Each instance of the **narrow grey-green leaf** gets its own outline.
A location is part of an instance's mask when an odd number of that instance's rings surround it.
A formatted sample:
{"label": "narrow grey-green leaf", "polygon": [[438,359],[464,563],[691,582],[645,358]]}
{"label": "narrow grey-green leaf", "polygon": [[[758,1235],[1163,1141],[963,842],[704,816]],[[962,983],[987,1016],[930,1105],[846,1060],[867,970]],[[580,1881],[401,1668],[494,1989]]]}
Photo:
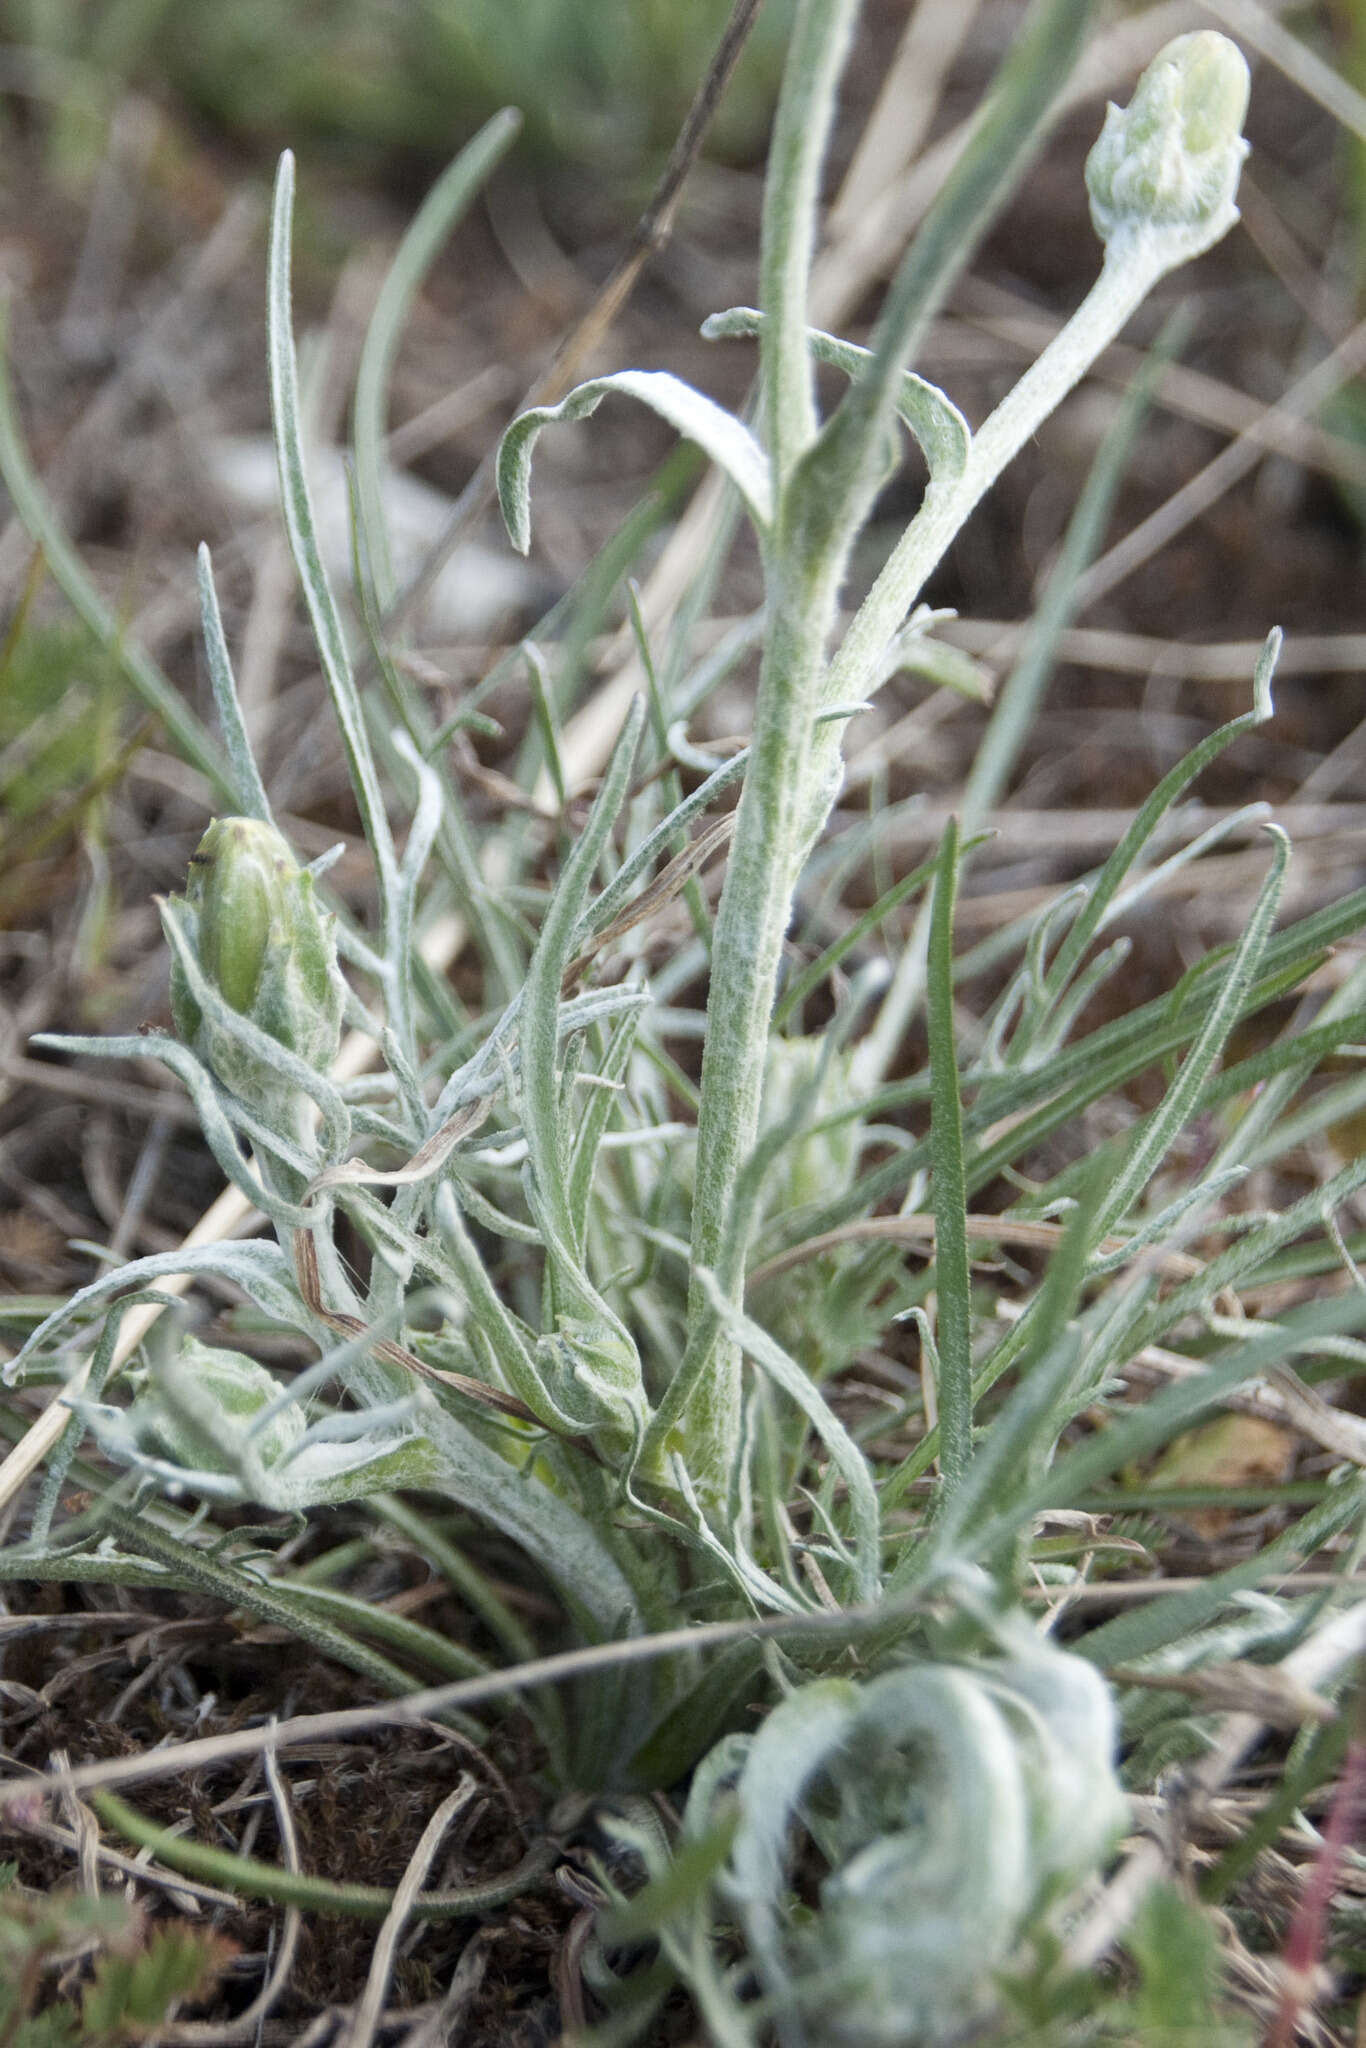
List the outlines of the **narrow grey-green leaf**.
{"label": "narrow grey-green leaf", "polygon": [[214,585],[211,556],[206,544],[201,543],[197,556],[197,574],[205,652],[219,726],[226,747],[233,780],[233,801],[237,812],[274,826],[274,821],[243,718]]}
{"label": "narrow grey-green leaf", "polygon": [[556,406],[532,408],[518,417],[507,430],[498,449],[497,473],[500,504],[512,543],[524,554],[530,546],[530,469],[534,442],[547,425],[581,420],[593,414],[606,395],[617,393],[638,399],[702,449],[736,485],[761,532],[772,522],[772,485],[768,460],[757,440],[735,416],[681,380],[667,373],[628,370],[583,383]]}
{"label": "narrow grey-green leaf", "polygon": [[1093,1226],[1096,1243],[1114,1228],[1140,1193],[1195,1108],[1254,979],[1274,923],[1289,856],[1289,841],[1279,827],[1267,826],[1273,840],[1272,865],[1225,979],[1192,1047],[1167,1094],[1142,1131],[1117,1180],[1108,1193]]}
{"label": "narrow grey-green leaf", "polygon": [[[965,468],[971,444],[971,432],[963,415],[941,389],[913,372],[903,372],[896,390],[895,410],[915,439],[926,459],[932,483],[954,481]],[[812,356],[856,381],[874,362],[871,351],[814,328],[807,328],[807,340]],[[709,317],[701,326],[704,339],[721,339],[760,335],[766,317],[755,308],[735,307]]]}
{"label": "narrow grey-green leaf", "polygon": [[393,361],[410,308],[440,248],[493,168],[506,152],[521,127],[521,115],[509,107],[494,115],[459,153],[431,189],[403,236],[386,274],[367,329],[356,376],[353,423],[357,489],[379,608],[387,610],[395,595],[383,508],[382,489],[387,406]]}
{"label": "narrow grey-green leaf", "polygon": [[367,838],[375,860],[382,892],[389,898],[394,894],[396,856],[340,614],[322,561],[304,457],[298,377],[292,330],[290,245],[295,164],[288,150],[280,158],[272,210],[268,275],[268,341],[272,418],[286,533],[312,623],[321,662]]}
{"label": "narrow grey-green leaf", "polygon": [[972,1454],[971,1278],[966,1225],[967,1196],[964,1159],[963,1124],[953,1007],[953,921],[958,869],[958,823],[951,818],[942,843],[932,908],[927,987],[931,1093],[932,1194],[935,1219],[935,1256],[938,1347],[941,1367],[938,1389],[941,1470],[949,1493],[964,1480]]}
{"label": "narrow grey-green leaf", "polygon": [[726,1331],[807,1416],[847,1486],[854,1534],[858,1600],[867,1602],[877,1599],[880,1586],[880,1512],[878,1498],[868,1463],[811,1378],[766,1331],[731,1303],[709,1273],[699,1275],[707,1298]]}

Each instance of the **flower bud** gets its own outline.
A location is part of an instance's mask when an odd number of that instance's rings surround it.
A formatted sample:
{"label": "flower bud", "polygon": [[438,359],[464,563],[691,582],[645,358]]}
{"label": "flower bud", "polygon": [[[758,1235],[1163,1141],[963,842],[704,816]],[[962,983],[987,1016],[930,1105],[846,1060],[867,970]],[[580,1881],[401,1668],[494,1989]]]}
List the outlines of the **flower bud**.
{"label": "flower bud", "polygon": [[1240,132],[1248,101],[1250,72],[1240,52],[1227,38],[1210,30],[1179,36],[1161,51],[1141,76],[1128,109],[1108,106],[1103,129],[1087,160],[1086,173],[1093,223],[1106,243],[1124,230],[1186,229],[1196,241],[1196,253],[1221,235],[1237,216],[1234,201],[1241,164],[1249,149]]}
{"label": "flower bud", "polygon": [[[284,1390],[266,1368],[245,1355],[186,1338],[160,1383],[153,1376],[128,1413],[136,1439],[144,1448],[189,1470],[227,1474],[236,1472],[251,1422]],[[283,1408],[249,1444],[262,1466],[272,1468],[297,1444],[305,1432],[305,1419],[299,1405]]]}
{"label": "flower bud", "polygon": [[[344,989],[337,966],[333,917],[317,906],[312,876],[298,866],[284,838],[271,826],[251,818],[229,817],[211,823],[195,853],[185,897],[176,900],[180,926],[203,975],[227,1005],[313,1067],[326,1071],[339,1046]],[[233,1093],[260,1107],[276,1104],[289,1087],[220,1020],[208,1018],[193,992],[179,960],[172,966],[171,1003],[177,1031]]]}

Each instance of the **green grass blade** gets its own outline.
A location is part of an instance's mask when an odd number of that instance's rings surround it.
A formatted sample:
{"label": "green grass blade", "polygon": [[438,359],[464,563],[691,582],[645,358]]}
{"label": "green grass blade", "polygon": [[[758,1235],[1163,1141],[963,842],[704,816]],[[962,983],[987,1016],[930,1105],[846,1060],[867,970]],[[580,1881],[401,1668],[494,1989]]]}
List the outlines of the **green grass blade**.
{"label": "green grass blade", "polygon": [[[850,951],[858,945],[937,871],[938,856],[926,860],[888,889],[806,968],[792,981],[775,1011],[773,1022],[775,1031],[783,1028],[794,1013],[837,967]],[[963,856],[982,840],[973,840],[962,848]]]}
{"label": "green grass blade", "polygon": [[928,1019],[931,1084],[931,1145],[935,1233],[940,1461],[946,1490],[950,1495],[964,1480],[972,1457],[971,1277],[967,1238],[962,1105],[959,1086],[952,984],[953,919],[959,861],[957,823],[951,820],[944,837],[937,867],[929,948]]}
{"label": "green grass blade", "polygon": [[1050,991],[1059,992],[1075,970],[1131,866],[1167,811],[1189,784],[1236,739],[1272,717],[1271,683],[1283,636],[1277,629],[1269,635],[1254,673],[1254,706],[1252,711],[1224,724],[1197,746],[1165,776],[1142,807],[1102,871],[1081,912],[1063,944],[1049,974]]}
{"label": "green grass blade", "polygon": [[[1231,1349],[1198,1377],[1175,1384],[1061,1456],[1020,1512],[1038,1513],[1050,1507],[1068,1505],[1127,1464],[1146,1456],[1219,1404],[1223,1396],[1294,1356],[1307,1339],[1353,1331],[1366,1324],[1366,1296],[1355,1293],[1312,1303],[1277,1327]],[[1010,1516],[1011,1527],[1017,1524],[1018,1516]]]}
{"label": "green grass blade", "polygon": [[158,665],[125,636],[66,535],[33,470],[22,440],[8,370],[7,315],[0,301],[0,474],[20,518],[70,605],[147,708],[154,713],[183,758],[203,774],[226,803],[234,802],[234,778],[214,739]]}
{"label": "green grass blade", "polygon": [[1277,911],[1289,855],[1289,841],[1278,827],[1267,827],[1273,838],[1273,862],[1224,982],[1179,1073],[1157,1111],[1149,1119],[1094,1222],[1094,1235],[1097,1242],[1116,1226],[1140,1194],[1196,1106],[1255,978]]}
{"label": "green grass blade", "polygon": [[405,232],[387,272],[367,329],[357,372],[353,408],[353,435],[358,493],[379,610],[388,611],[396,595],[383,508],[382,487],[389,389],[394,359],[412,304],[445,240],[521,129],[521,115],[510,107],[494,115],[464,147],[434,185]]}

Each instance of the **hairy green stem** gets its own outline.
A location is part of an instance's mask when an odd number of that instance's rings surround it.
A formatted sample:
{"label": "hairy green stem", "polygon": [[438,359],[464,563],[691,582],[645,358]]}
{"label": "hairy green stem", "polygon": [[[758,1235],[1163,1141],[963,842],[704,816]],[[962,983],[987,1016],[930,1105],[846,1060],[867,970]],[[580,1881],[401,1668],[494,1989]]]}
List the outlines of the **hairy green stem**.
{"label": "hairy green stem", "polygon": [[1050,103],[1056,102],[1084,39],[1091,10],[1090,0],[1038,0],[999,74],[971,140],[940,191],[890,285],[870,341],[870,357],[811,450],[801,480],[807,532],[818,545],[848,540],[868,516],[878,485],[878,454],[893,423],[903,372],[914,359],[931,319],[996,215],[1017,188],[1026,163],[1043,142]]}
{"label": "hairy green stem", "polygon": [[761,343],[761,377],[776,498],[817,431],[811,358],[806,344],[810,277],[822,166],[837,88],[860,0],[799,0],[769,154],[765,189],[761,257],[761,301],[768,316]]}
{"label": "hairy green stem", "polygon": [[744,1245],[732,1241],[732,1210],[739,1176],[757,1137],[767,1044],[781,954],[797,880],[809,846],[811,738],[826,648],[833,625],[845,542],[816,555],[784,519],[784,485],[818,430],[806,327],[821,168],[858,0],[799,0],[766,178],[760,282],[765,318],[761,344],[761,373],[774,514],[765,552],[770,631],[760,682],[753,740],[715,932],[699,1118],[687,1342],[684,1359],[645,1440],[644,1461],[658,1473],[682,1435],[690,1478],[708,1515],[725,1523],[741,1423],[741,1354],[709,1303],[699,1273],[715,1271],[725,1298],[739,1309],[743,1294]]}
{"label": "hairy green stem", "polygon": [[689,1471],[708,1509],[719,1509],[727,1499],[740,1425],[740,1350],[724,1335],[696,1274],[714,1270],[726,1299],[739,1309],[743,1296],[745,1246],[731,1235],[737,1182],[757,1138],[768,1038],[782,949],[797,882],[810,844],[812,724],[838,592],[838,566],[829,560],[806,566],[780,531],[768,571],[774,611],[759,691],[754,738],[714,935],[707,1036],[703,1063],[691,1253],[694,1274],[689,1297],[689,1340],[682,1365],[657,1415],[647,1449],[667,1450],[681,1416]]}
{"label": "hairy green stem", "polygon": [[[1169,266],[1163,245],[1155,239],[1111,246],[1095,285],[1075,314],[976,433],[962,474],[943,485],[931,484],[920,509],[874,582],[830,665],[827,692],[830,703],[856,701],[878,686],[889,644],[947,550],[991,485],[1114,339]],[[874,1087],[890,1068],[923,985],[924,955],[922,943],[905,948],[875,1024],[857,1057],[860,1085]],[[822,745],[830,750],[838,743],[826,737]]]}

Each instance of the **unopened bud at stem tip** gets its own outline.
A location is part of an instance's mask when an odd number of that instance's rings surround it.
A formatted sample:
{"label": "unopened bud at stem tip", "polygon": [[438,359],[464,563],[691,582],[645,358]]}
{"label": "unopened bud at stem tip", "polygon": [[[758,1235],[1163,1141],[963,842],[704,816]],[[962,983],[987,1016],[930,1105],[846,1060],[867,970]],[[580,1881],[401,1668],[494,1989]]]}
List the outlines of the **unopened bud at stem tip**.
{"label": "unopened bud at stem tip", "polygon": [[1234,203],[1240,169],[1248,148],[1240,133],[1251,85],[1247,64],[1233,43],[1215,31],[1199,31],[1180,37],[1165,47],[1143,73],[1126,110],[1110,104],[1102,132],[1087,161],[1086,174],[1094,225],[1107,244],[1125,230],[1186,230],[1197,248],[1215,240],[1237,218]]}

